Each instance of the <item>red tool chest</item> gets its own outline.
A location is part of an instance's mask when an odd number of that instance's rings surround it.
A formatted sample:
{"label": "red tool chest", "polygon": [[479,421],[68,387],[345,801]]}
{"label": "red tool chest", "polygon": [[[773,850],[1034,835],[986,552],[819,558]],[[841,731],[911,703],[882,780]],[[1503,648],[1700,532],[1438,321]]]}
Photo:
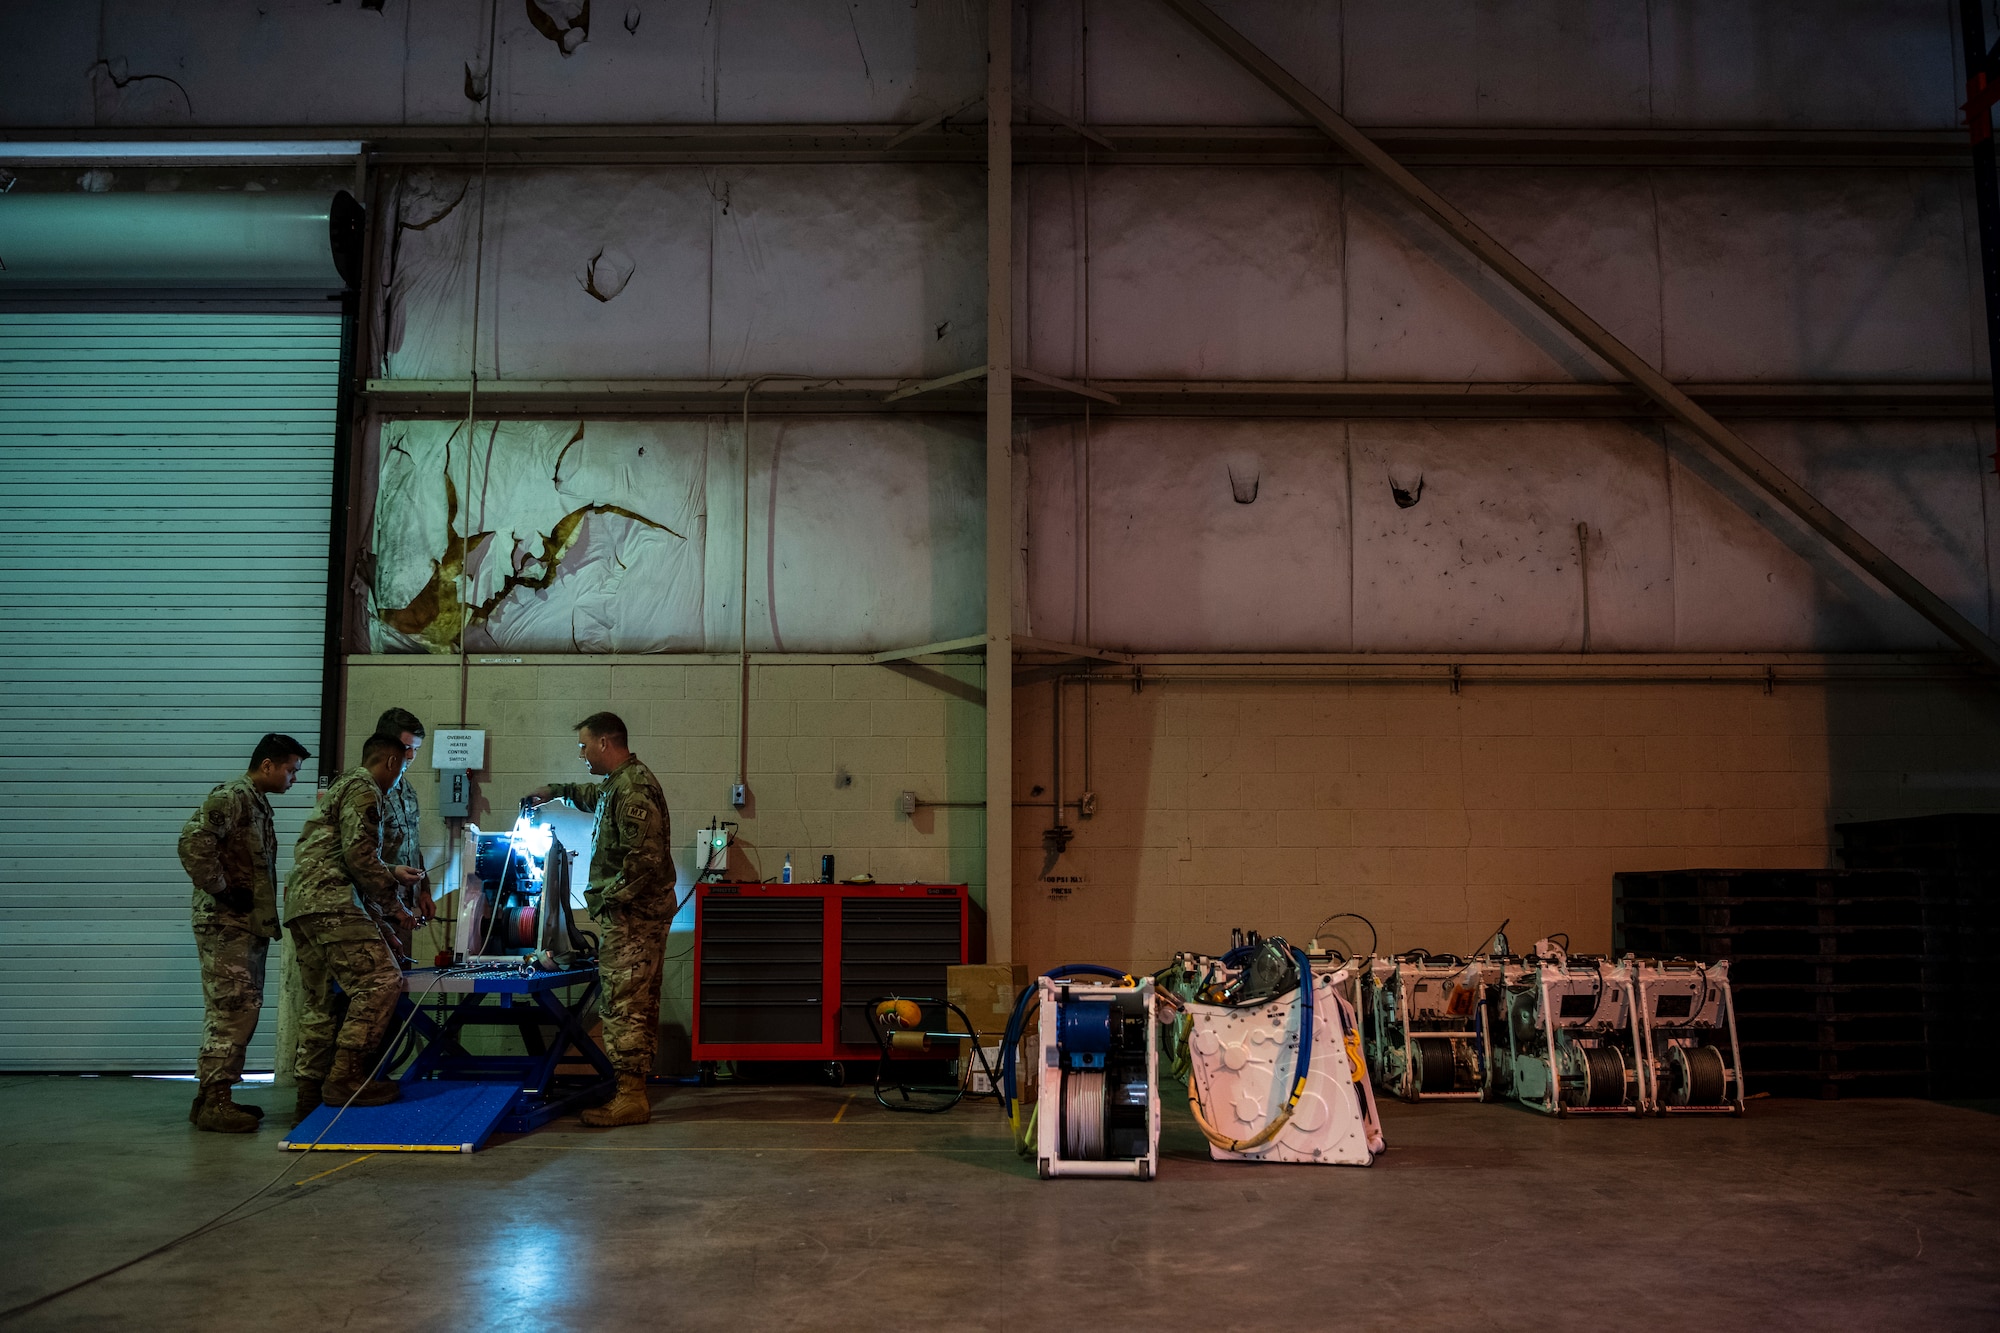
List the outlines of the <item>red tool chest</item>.
{"label": "red tool chest", "polygon": [[963,884],[823,884],[717,883],[696,885],[692,1057],[698,1060],[830,1061],[875,1059],[878,1055],[865,1006],[883,994],[944,998],[946,967],[984,959],[984,914]]}

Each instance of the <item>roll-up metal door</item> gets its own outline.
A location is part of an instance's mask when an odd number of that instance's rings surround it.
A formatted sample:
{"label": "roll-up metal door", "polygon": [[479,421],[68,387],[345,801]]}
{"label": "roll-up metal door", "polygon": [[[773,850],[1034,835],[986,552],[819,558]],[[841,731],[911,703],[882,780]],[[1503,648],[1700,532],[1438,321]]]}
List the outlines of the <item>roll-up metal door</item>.
{"label": "roll-up metal door", "polygon": [[[340,329],[335,314],[34,313],[0,310],[0,951],[0,1068],[52,1070],[191,1070],[201,1034],[202,1004],[188,911],[190,887],[176,857],[179,827],[213,784],[243,772],[250,749],[265,731],[285,732],[318,749]],[[275,799],[282,874],[312,797],[315,760],[289,795]],[[279,967],[275,944],[251,1069],[271,1068]]]}

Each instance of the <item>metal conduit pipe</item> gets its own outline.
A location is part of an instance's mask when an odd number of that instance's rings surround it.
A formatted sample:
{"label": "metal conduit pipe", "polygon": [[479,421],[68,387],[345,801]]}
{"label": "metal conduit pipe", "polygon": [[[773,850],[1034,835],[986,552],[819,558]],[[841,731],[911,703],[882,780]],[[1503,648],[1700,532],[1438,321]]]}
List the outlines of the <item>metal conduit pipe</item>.
{"label": "metal conduit pipe", "polygon": [[739,680],[736,783],[731,795],[731,805],[740,810],[748,804],[748,710],[750,699],[750,652],[748,644],[748,591],[750,571],[750,493],[751,471],[750,396],[766,383],[774,381],[823,381],[825,377],[783,373],[766,373],[750,379],[742,390],[740,417],[742,457],[741,482],[739,620],[738,674]]}
{"label": "metal conduit pipe", "polygon": [[[1053,678],[1052,761],[1052,788],[1048,800],[1013,801],[1015,807],[1050,808],[1055,811],[1055,823],[1061,825],[1064,811],[1074,807],[1081,819],[1094,815],[1093,788],[1091,782],[1091,737],[1092,727],[1089,709],[1090,674],[1084,673],[1059,675]],[[1065,689],[1070,683],[1081,683],[1084,695],[1083,744],[1083,774],[1082,791],[1077,802],[1065,802],[1062,798],[1064,775],[1064,734]],[[919,806],[941,803],[919,802]]]}
{"label": "metal conduit pipe", "polygon": [[1087,670],[1080,679],[1083,702],[1083,792],[1079,800],[1079,818],[1086,818],[1094,814],[1094,809],[1084,809],[1084,798],[1093,796],[1094,788],[1091,780],[1092,770],[1091,757],[1093,722],[1091,711],[1091,673]]}
{"label": "metal conduit pipe", "polygon": [[1064,679],[1060,677],[1053,681],[1052,710],[1053,726],[1052,749],[1053,769],[1051,795],[1055,816],[1055,824],[1059,829],[1063,824],[1064,813],[1063,790],[1063,739]]}
{"label": "metal conduit pipe", "polygon": [[[1566,673],[1497,671],[1492,674],[1469,674],[1459,669],[1399,673],[1382,671],[1347,674],[1336,671],[1321,673],[1165,673],[1134,670],[1130,678],[1145,685],[1167,685],[1175,682],[1236,685],[1267,684],[1317,686],[1359,684],[1406,685],[1442,684],[1456,690],[1463,685],[1652,684],[1750,684],[1769,688],[1774,685],[1894,683],[1977,678],[1978,670],[1969,664],[1872,670],[1864,667],[1845,670],[1791,670],[1747,668],[1734,672],[1709,670],[1693,672],[1579,671]],[[1057,678],[1084,679],[1080,670]]]}

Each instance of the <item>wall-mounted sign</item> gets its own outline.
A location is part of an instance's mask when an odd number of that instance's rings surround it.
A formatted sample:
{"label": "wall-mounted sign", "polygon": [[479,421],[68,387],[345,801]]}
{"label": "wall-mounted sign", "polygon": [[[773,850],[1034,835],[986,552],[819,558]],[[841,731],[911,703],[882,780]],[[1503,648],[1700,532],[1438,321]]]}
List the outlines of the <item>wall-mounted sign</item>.
{"label": "wall-mounted sign", "polygon": [[431,737],[431,759],[433,768],[442,769],[477,770],[484,767],[486,732],[482,730],[440,730]]}
{"label": "wall-mounted sign", "polygon": [[1087,882],[1085,875],[1073,873],[1050,872],[1038,876],[1037,882],[1046,889],[1052,897],[1067,897],[1077,888],[1085,886]]}

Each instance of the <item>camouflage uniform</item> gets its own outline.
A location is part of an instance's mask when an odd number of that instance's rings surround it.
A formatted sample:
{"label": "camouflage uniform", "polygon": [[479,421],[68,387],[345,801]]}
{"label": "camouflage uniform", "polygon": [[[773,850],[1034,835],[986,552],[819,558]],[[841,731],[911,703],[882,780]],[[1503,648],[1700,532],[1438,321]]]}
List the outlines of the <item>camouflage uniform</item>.
{"label": "camouflage uniform", "polygon": [[204,1034],[196,1065],[201,1084],[230,1086],[240,1081],[246,1052],[261,1013],[268,943],[279,936],[276,903],[276,843],[272,812],[267,800],[247,775],[215,787],[184,826],[177,846],[181,862],[193,883],[192,918],[204,995]]}
{"label": "camouflage uniform", "polygon": [[[373,1052],[386,1031],[401,990],[401,974],[376,922],[395,900],[396,882],[383,858],[382,793],[366,768],[357,767],[338,777],[302,832],[287,885],[285,924],[291,928],[297,952],[303,996],[296,1070],[300,1081],[322,1082],[329,1074],[335,1047]],[[349,1000],[345,1020],[335,1016],[331,986],[336,981]]]}
{"label": "camouflage uniform", "polygon": [[[406,777],[383,795],[380,805],[382,821],[382,859],[388,865],[424,869],[424,861],[420,838],[420,805],[411,785]],[[385,915],[382,926],[395,939],[399,962],[412,956],[413,934],[399,919]],[[419,885],[404,889],[399,886],[395,898],[402,910],[414,916],[416,901],[427,891]]]}
{"label": "camouflage uniform", "polygon": [[644,1077],[652,1073],[657,1047],[663,953],[675,906],[676,873],[671,854],[670,818],[660,785],[648,768],[634,756],[600,783],[551,785],[553,797],[594,812],[593,851],[586,899],[601,928],[599,959],[604,1048],[617,1073]]}

